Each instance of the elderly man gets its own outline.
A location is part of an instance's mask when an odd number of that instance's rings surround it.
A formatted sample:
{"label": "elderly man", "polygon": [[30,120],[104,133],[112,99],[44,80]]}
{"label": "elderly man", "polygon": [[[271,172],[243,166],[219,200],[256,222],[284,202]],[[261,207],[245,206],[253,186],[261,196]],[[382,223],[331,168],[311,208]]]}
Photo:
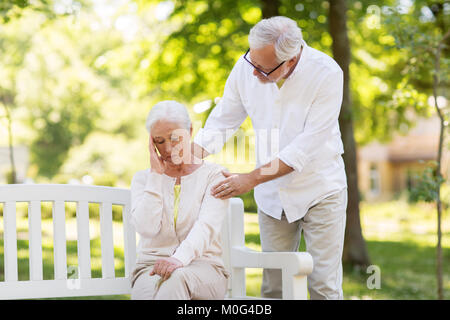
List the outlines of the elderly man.
{"label": "elderly man", "polygon": [[[347,185],[344,165],[342,157],[343,149],[338,121],[343,93],[343,72],[336,62],[329,56],[308,46],[302,37],[301,31],[294,20],[280,16],[262,20],[251,29],[249,36],[250,49],[237,61],[227,80],[222,99],[211,113],[205,125],[196,136],[192,147],[196,155],[201,157],[219,152],[230,135],[237,130],[248,115],[251,119],[256,135],[256,169],[249,173],[235,174],[223,172],[225,178],[212,189],[212,193],[216,198],[225,199],[248,192],[253,188],[258,211],[262,251],[298,251],[302,231],[308,251],[313,256],[314,268],[308,279],[308,288],[311,299],[343,299],[342,284],[342,258],[347,202]],[[265,269],[261,293],[262,297],[281,298],[281,270]]]}

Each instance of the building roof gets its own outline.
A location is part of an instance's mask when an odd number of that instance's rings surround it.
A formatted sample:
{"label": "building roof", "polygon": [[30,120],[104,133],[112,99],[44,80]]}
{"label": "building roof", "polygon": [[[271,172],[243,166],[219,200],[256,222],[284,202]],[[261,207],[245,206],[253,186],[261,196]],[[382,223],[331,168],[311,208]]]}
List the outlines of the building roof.
{"label": "building roof", "polygon": [[438,148],[439,136],[433,135],[426,135],[422,136],[418,135],[410,135],[403,137],[397,137],[387,146],[388,152],[388,159],[393,162],[412,161],[425,160],[423,161],[432,160],[436,160],[438,152]]}
{"label": "building roof", "polygon": [[[382,144],[378,142],[374,142],[358,149],[358,157],[363,160],[370,161],[381,161],[402,162],[435,160],[437,158],[439,138],[440,123],[438,116],[427,118],[422,118],[417,121],[416,126],[409,131],[407,135],[396,134],[390,142],[386,144]],[[443,153],[450,153],[448,149]]]}

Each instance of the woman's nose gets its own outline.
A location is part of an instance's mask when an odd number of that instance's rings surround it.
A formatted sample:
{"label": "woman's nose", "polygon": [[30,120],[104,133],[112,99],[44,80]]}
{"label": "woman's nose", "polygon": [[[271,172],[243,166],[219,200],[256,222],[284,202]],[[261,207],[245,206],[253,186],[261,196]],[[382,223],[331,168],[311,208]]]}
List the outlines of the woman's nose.
{"label": "woman's nose", "polygon": [[172,145],[171,143],[167,143],[166,142],[165,147],[166,154],[170,156],[172,151],[173,146]]}

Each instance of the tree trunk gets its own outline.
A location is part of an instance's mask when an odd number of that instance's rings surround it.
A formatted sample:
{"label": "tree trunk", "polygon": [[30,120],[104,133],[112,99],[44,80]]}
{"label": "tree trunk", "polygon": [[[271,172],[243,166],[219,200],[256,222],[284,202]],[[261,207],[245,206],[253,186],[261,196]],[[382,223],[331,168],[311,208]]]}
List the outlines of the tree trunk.
{"label": "tree trunk", "polygon": [[436,59],[436,66],[433,84],[433,93],[436,111],[437,111],[440,121],[440,130],[438,151],[437,160],[437,168],[436,173],[438,182],[437,187],[437,197],[436,201],[437,207],[437,239],[436,266],[437,286],[438,300],[444,300],[443,291],[443,285],[442,262],[442,245],[441,241],[442,237],[441,221],[442,217],[442,204],[440,196],[440,189],[441,184],[440,179],[442,178],[441,171],[442,150],[443,146],[444,134],[444,119],[442,114],[439,108],[437,100],[437,88],[439,83],[438,78],[440,59],[438,49],[438,53]]}
{"label": "tree trunk", "polygon": [[437,48],[435,58],[435,68],[433,76],[433,95],[435,104],[435,108],[440,120],[440,130],[437,160],[437,168],[436,172],[438,184],[437,185],[437,226],[437,247],[436,266],[437,286],[438,300],[444,300],[443,285],[442,260],[442,245],[441,241],[442,237],[441,221],[442,217],[442,204],[440,196],[442,175],[441,170],[442,153],[444,137],[444,130],[445,126],[444,123],[445,119],[438,105],[437,97],[438,95],[438,89],[440,81],[439,75],[440,71],[440,60],[441,52],[445,45],[445,41],[450,38],[450,29],[443,37]]}
{"label": "tree trunk", "polygon": [[346,20],[346,11],[347,9],[345,0],[331,0],[329,10],[329,31],[333,40],[332,49],[334,58],[344,72],[344,82],[343,101],[339,119],[339,123],[344,146],[344,153],[343,158],[345,164],[348,188],[348,195],[347,218],[344,246],[343,261],[352,265],[358,265],[364,267],[370,265],[370,261],[361,228],[359,206],[359,197],[357,173],[357,168],[356,145],[354,138],[349,83],[350,46],[347,33]]}
{"label": "tree trunk", "polygon": [[13,184],[17,184],[17,179],[15,163],[14,156],[13,137],[12,128],[12,120],[11,116],[10,111],[7,105],[5,105],[6,115],[7,120],[8,124],[7,123],[8,129],[8,138],[9,152],[10,162],[11,168],[10,177],[8,177],[8,182]]}
{"label": "tree trunk", "polygon": [[443,284],[442,261],[442,241],[441,243],[442,235],[441,223],[442,217],[442,204],[440,196],[441,188],[441,183],[440,181],[442,177],[441,170],[442,150],[443,146],[444,134],[444,119],[437,102],[437,90],[438,82],[436,73],[440,72],[439,71],[439,55],[436,59],[436,63],[437,65],[435,70],[436,72],[434,76],[433,92],[435,107],[439,116],[440,122],[440,130],[438,151],[437,160],[437,167],[436,171],[437,179],[437,197],[436,201],[437,207],[437,232],[436,265],[437,287],[437,292],[439,301],[444,299],[443,290]]}
{"label": "tree trunk", "polygon": [[0,106],[2,104],[5,111],[5,117],[7,122],[8,140],[9,150],[9,154],[11,170],[7,177],[8,183],[13,183],[13,184],[17,183],[16,170],[14,157],[13,140],[12,123],[12,119],[11,112],[9,106],[14,102],[14,98],[12,95],[5,93],[0,93]]}
{"label": "tree trunk", "polygon": [[278,7],[279,9],[280,4],[279,0],[262,0],[262,14],[264,19],[266,19],[274,16],[278,16],[279,14]]}

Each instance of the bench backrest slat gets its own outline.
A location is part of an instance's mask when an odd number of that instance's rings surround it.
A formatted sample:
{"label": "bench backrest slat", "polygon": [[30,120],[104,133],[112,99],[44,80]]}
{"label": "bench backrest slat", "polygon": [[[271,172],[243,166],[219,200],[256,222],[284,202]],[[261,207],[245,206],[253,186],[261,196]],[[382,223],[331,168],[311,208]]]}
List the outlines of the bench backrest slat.
{"label": "bench backrest slat", "polygon": [[90,247],[89,224],[89,207],[87,201],[81,201],[77,203],[77,209],[76,213],[77,221],[77,241],[78,263],[80,275],[80,279],[87,279],[91,278],[91,270]]}
{"label": "bench backrest slat", "polygon": [[133,228],[130,228],[131,224],[129,220],[131,212],[130,214],[131,207],[129,203],[123,206],[122,216],[124,241],[124,249],[126,254],[124,255],[125,271],[125,277],[129,277],[135,265],[136,261],[135,257],[137,256],[136,239],[136,233]]}
{"label": "bench backrest slat", "polygon": [[59,200],[53,202],[52,211],[53,226],[54,256],[54,276],[55,280],[62,280],[67,278],[67,264],[66,241],[65,216],[65,205],[64,201]]}
{"label": "bench backrest slat", "polygon": [[4,263],[5,271],[5,281],[17,281],[18,279],[17,251],[17,242],[16,219],[16,206],[15,202],[9,201],[4,204],[4,211],[3,215],[4,219],[4,251],[5,259]]}
{"label": "bench backrest slat", "polygon": [[29,203],[28,210],[29,234],[29,259],[30,266],[29,270],[30,274],[30,280],[43,280],[43,271],[42,250],[41,227],[41,202],[34,200]]}
{"label": "bench backrest slat", "polygon": [[111,202],[103,202],[100,207],[101,248],[102,266],[102,278],[114,278],[115,274],[114,261],[114,248],[113,239],[112,210],[112,206]]}

